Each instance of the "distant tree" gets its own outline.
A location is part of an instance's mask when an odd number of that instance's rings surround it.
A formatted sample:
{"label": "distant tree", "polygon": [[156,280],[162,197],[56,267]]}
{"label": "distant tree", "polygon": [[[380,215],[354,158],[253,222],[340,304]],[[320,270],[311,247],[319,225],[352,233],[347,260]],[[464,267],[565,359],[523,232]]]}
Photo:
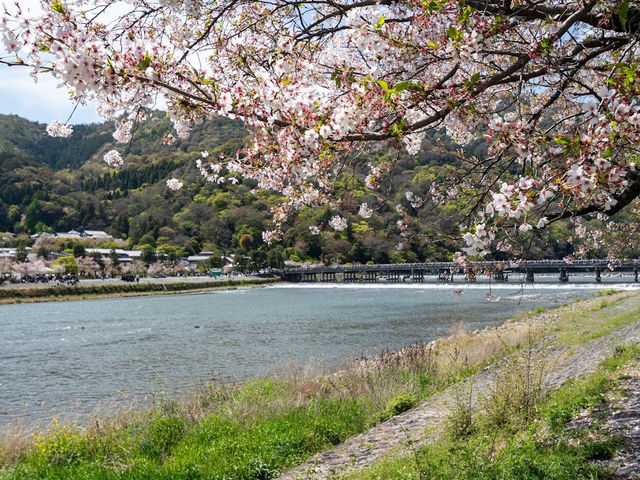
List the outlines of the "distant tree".
{"label": "distant tree", "polygon": [[140,245],[149,244],[147,245],[155,246],[156,244],[156,240],[152,232],[148,232],[143,235],[142,235],[138,241]]}
{"label": "distant tree", "polygon": [[364,246],[360,241],[353,242],[353,244],[347,255],[348,259],[353,262],[362,263],[366,263],[367,260],[369,260],[369,257]]}
{"label": "distant tree", "polygon": [[239,245],[245,252],[249,252],[252,248],[254,242],[254,238],[252,235],[248,234],[242,234],[239,240]]}
{"label": "distant tree", "polygon": [[89,256],[98,266],[100,270],[102,275],[106,274],[105,273],[105,269],[106,265],[104,260],[102,256],[99,252],[93,252],[89,253]]}
{"label": "distant tree", "polygon": [[76,258],[72,256],[65,256],[63,257],[59,257],[52,263],[55,271],[57,266],[64,274],[70,274],[74,275],[78,273],[78,264]]}
{"label": "distant tree", "polygon": [[35,226],[35,232],[38,233],[42,233],[44,232],[49,233],[53,233],[53,229],[50,227],[45,223],[43,221],[39,221]]}
{"label": "distant tree", "polygon": [[100,272],[100,267],[94,259],[90,257],[81,257],[77,258],[77,262],[78,272],[82,275],[88,277],[95,277],[99,270]]}
{"label": "distant tree", "polygon": [[11,259],[3,257],[4,258],[0,258],[0,278],[3,278],[12,271],[12,268],[13,262]]}
{"label": "distant tree", "polygon": [[80,243],[74,243],[73,248],[72,246],[74,258],[75,257],[81,257],[85,256],[86,252],[85,247]]}
{"label": "distant tree", "polygon": [[259,271],[267,266],[267,254],[265,250],[264,245],[258,248],[250,251],[250,266],[251,270],[255,271]]}
{"label": "distant tree", "polygon": [[150,276],[157,277],[163,277],[167,275],[167,269],[165,265],[159,262],[155,262],[148,266],[148,267],[147,271]]}
{"label": "distant tree", "polygon": [[34,233],[36,230],[36,225],[42,221],[42,211],[40,203],[38,199],[34,198],[25,209],[25,227],[29,233]]}
{"label": "distant tree", "polygon": [[173,265],[169,266],[167,269],[167,273],[173,276],[177,276],[178,275],[182,276],[188,273],[187,267],[183,264],[180,262],[178,262]]}
{"label": "distant tree", "polygon": [[20,218],[20,207],[14,204],[9,207],[8,212],[8,219],[13,223],[17,222]]}
{"label": "distant tree", "polygon": [[53,246],[53,237],[50,233],[42,232],[39,236],[34,243],[33,248],[38,256],[46,259],[52,250]]}
{"label": "distant tree", "polygon": [[267,256],[267,265],[272,268],[282,268],[284,265],[284,258],[283,249],[279,244],[269,249]]}
{"label": "distant tree", "polygon": [[118,255],[118,254],[114,248],[112,248],[109,254],[109,257],[111,261],[111,264],[113,268],[117,268],[118,267],[120,263],[120,259]]}
{"label": "distant tree", "polygon": [[115,236],[120,237],[128,235],[129,231],[129,221],[127,216],[123,214],[118,214],[115,218],[111,225],[112,230],[111,233]]}
{"label": "distant tree", "polygon": [[155,248],[149,245],[142,247],[142,249],[141,260],[146,264],[148,265],[153,263],[156,261],[157,257]]}
{"label": "distant tree", "polygon": [[16,262],[25,262],[27,259],[27,252],[26,247],[22,244],[17,246],[16,250],[15,259]]}
{"label": "distant tree", "polygon": [[235,251],[234,260],[234,267],[239,270],[244,272],[248,269],[250,262],[250,258],[245,250],[239,248]]}
{"label": "distant tree", "polygon": [[225,262],[222,254],[220,251],[214,250],[212,255],[205,261],[205,264],[207,268],[221,268],[223,267]]}

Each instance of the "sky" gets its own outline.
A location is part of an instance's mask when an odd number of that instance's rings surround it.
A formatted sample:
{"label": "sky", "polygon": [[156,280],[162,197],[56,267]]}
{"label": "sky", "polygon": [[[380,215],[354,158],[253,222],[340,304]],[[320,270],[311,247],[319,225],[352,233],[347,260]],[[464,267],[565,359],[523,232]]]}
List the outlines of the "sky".
{"label": "sky", "polygon": [[[15,114],[30,120],[48,124],[55,119],[65,123],[73,111],[75,104],[69,100],[66,89],[57,87],[57,82],[50,74],[40,75],[36,84],[30,75],[28,67],[8,67],[0,64],[0,114]],[[95,105],[78,106],[69,123],[74,124],[100,122],[104,120],[97,115]],[[41,8],[38,0],[20,0],[20,8],[36,12]],[[2,46],[0,42],[0,55]]]}
{"label": "sky", "polygon": [[[15,114],[30,120],[48,124],[54,120],[65,122],[71,114],[75,104],[69,100],[66,89],[57,87],[57,81],[50,75],[40,75],[36,84],[29,74],[30,69],[23,67],[8,67],[0,64],[0,114]],[[78,106],[69,123],[74,124],[98,122],[103,121],[96,113],[95,105]]]}

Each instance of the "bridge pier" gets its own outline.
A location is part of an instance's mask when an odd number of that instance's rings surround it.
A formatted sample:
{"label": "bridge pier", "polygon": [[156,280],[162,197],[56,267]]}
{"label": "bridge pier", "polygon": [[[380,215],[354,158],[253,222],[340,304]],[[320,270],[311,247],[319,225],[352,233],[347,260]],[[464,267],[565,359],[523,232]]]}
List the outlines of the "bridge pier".
{"label": "bridge pier", "polygon": [[326,283],[327,282],[336,283],[337,281],[335,272],[323,272],[321,275],[321,281]]}
{"label": "bridge pier", "polygon": [[443,269],[438,272],[438,277],[437,281],[440,282],[445,282],[445,283],[454,281],[453,280],[453,276],[450,271],[450,270]]}
{"label": "bridge pier", "polygon": [[317,280],[317,278],[316,273],[303,273],[302,280],[304,282],[316,282]]}
{"label": "bridge pier", "polygon": [[601,271],[600,267],[596,267],[596,276],[595,280],[597,283],[601,283]]}
{"label": "bridge pier", "polygon": [[565,283],[569,281],[568,274],[566,268],[565,269],[564,267],[560,269],[560,273],[559,280],[561,283]]}
{"label": "bridge pier", "polygon": [[394,283],[400,282],[401,281],[401,277],[399,272],[395,271],[389,271],[388,274],[388,281]]}
{"label": "bridge pier", "polygon": [[638,275],[639,269],[636,267],[634,270],[634,282],[638,283]]}
{"label": "bridge pier", "polygon": [[352,283],[357,281],[356,274],[356,272],[350,271],[345,271],[343,274],[343,282],[346,283]]}
{"label": "bridge pier", "polygon": [[411,274],[411,278],[414,283],[422,283],[424,280],[424,271],[422,270],[412,270]]}
{"label": "bridge pier", "polygon": [[528,283],[534,283],[534,274],[533,270],[527,269],[526,271],[526,275],[525,282]]}
{"label": "bridge pier", "polygon": [[377,280],[377,272],[373,271],[363,271],[361,274],[361,281],[365,283],[375,283]]}

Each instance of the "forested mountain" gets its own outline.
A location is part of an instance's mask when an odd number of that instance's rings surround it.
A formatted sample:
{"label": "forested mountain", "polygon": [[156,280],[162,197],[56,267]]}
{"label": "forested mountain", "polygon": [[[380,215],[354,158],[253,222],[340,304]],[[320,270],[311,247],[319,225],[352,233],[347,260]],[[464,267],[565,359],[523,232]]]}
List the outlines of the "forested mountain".
{"label": "forested mountain", "polygon": [[[44,125],[13,116],[0,116],[0,231],[31,233],[39,231],[67,231],[71,229],[102,229],[138,248],[149,246],[170,251],[177,255],[192,254],[204,250],[244,253],[258,262],[275,253],[294,260],[319,260],[327,262],[399,262],[449,258],[459,246],[457,226],[465,208],[462,200],[437,207],[428,201],[418,210],[404,197],[407,190],[427,200],[431,182],[445,177],[460,164],[455,147],[443,136],[432,136],[416,157],[384,150],[368,152],[335,186],[343,204],[340,213],[325,207],[303,210],[292,220],[280,245],[269,247],[262,242],[261,232],[269,227],[270,208],[282,199],[275,192],[254,191],[255,184],[246,180],[236,185],[211,183],[202,178],[194,165],[202,150],[208,150],[212,156],[221,154],[232,155],[248,140],[241,124],[223,119],[211,120],[198,127],[187,140],[178,140],[171,146],[163,145],[162,137],[173,130],[163,112],[155,112],[137,128],[130,146],[117,145],[111,135],[114,126],[109,123],[75,126],[73,136],[67,139],[48,137]],[[534,256],[555,257],[572,253],[566,239],[571,232],[566,224],[559,224],[531,249]],[[386,160],[396,165],[395,173],[380,189],[373,192],[364,187],[364,166],[367,162]],[[337,212],[349,219],[349,227],[341,233],[327,228],[315,236],[309,226],[324,225]],[[102,155],[113,147],[125,153],[125,166],[112,170],[102,160]],[[408,212],[410,236],[403,238],[396,205],[400,205]],[[167,188],[166,180],[171,177],[183,178],[185,187],[175,193]],[[363,201],[374,209],[367,220],[357,214]]]}
{"label": "forested mountain", "polygon": [[45,130],[46,125],[33,122],[14,115],[10,116],[0,115],[0,155],[3,161],[13,156],[22,159],[29,158],[57,170],[64,168],[79,168],[85,160],[93,155],[104,145],[112,141],[111,133],[112,127],[109,123],[86,125],[79,125],[75,127],[73,137],[69,139],[55,138],[48,136]]}

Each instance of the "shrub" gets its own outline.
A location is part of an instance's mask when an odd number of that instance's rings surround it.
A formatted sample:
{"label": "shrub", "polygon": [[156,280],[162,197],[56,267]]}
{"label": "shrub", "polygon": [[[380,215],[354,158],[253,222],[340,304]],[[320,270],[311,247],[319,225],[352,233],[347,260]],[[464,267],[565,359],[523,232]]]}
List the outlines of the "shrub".
{"label": "shrub", "polygon": [[406,392],[391,399],[384,410],[379,413],[377,419],[379,423],[406,411],[414,407],[417,403],[417,398],[412,393]]}
{"label": "shrub", "polygon": [[582,447],[584,455],[587,460],[611,460],[623,442],[621,439],[613,437],[596,441],[590,441],[583,443]]}

